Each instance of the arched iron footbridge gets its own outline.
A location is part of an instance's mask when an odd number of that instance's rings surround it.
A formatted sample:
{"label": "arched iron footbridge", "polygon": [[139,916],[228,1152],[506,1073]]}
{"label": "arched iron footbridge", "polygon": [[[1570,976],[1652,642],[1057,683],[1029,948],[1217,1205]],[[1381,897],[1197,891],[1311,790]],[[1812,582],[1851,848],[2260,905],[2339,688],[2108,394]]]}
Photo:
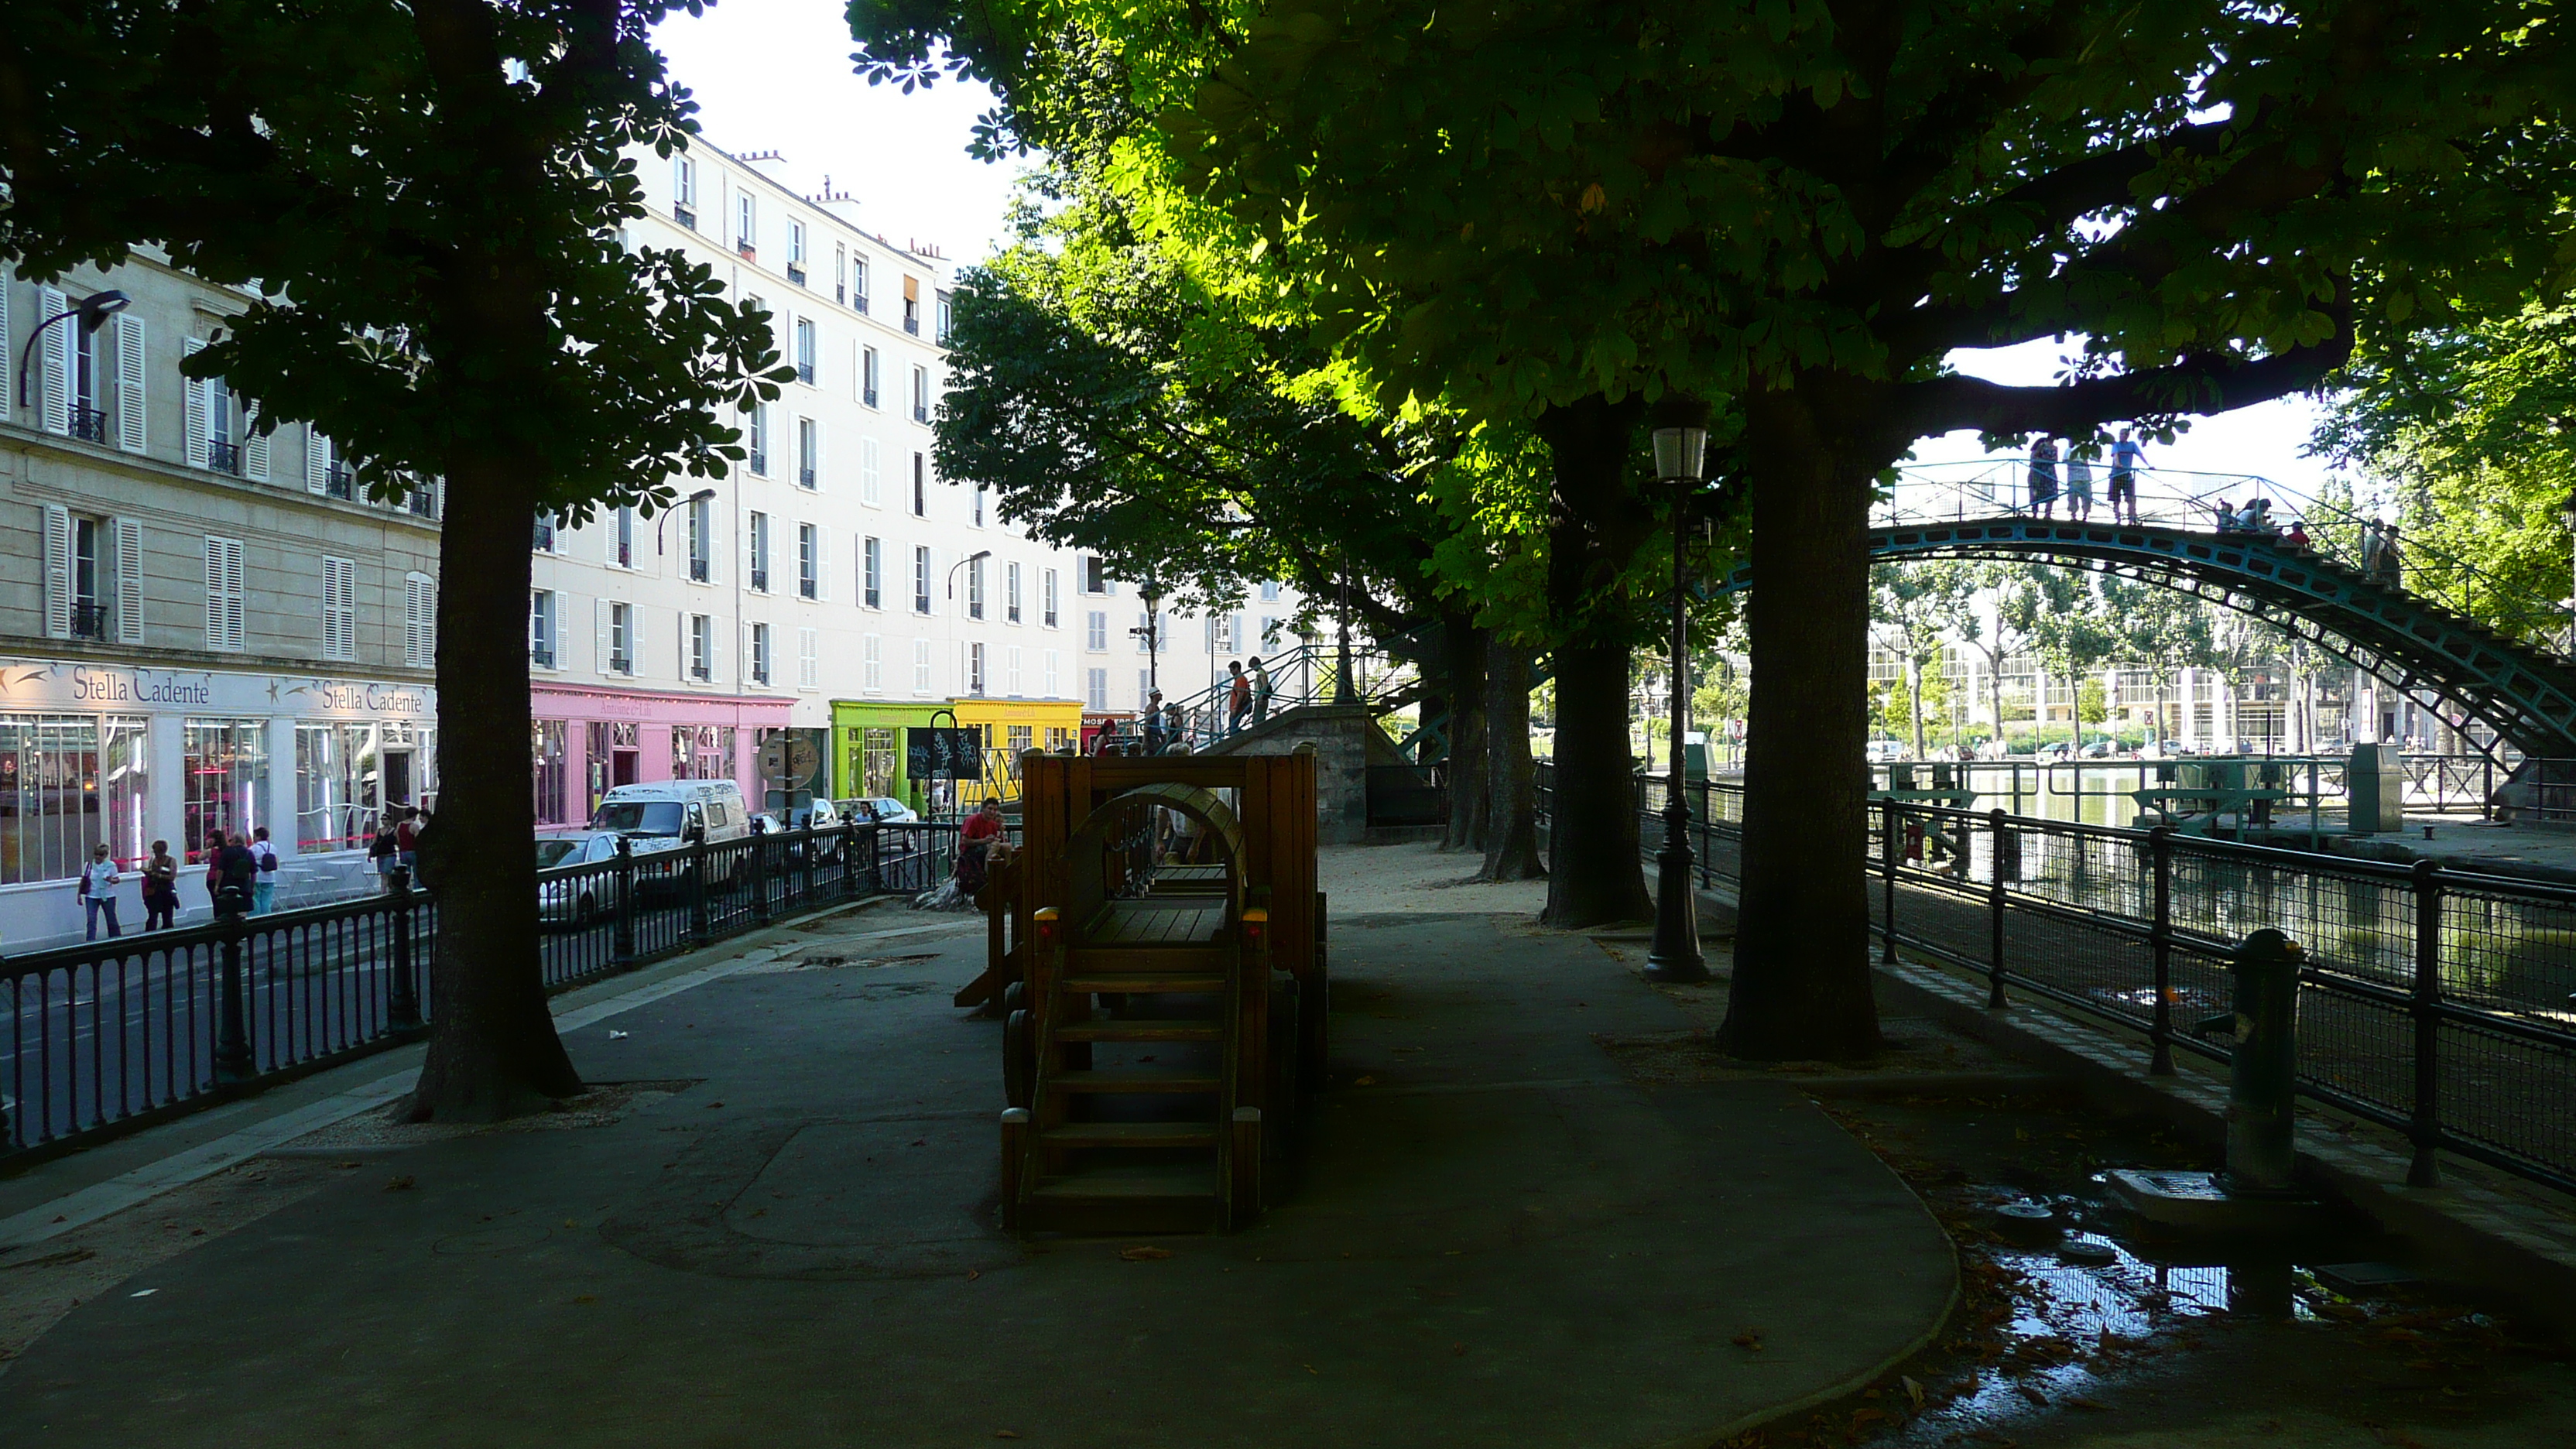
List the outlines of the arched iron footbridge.
{"label": "arched iron footbridge", "polygon": [[[2090,518],[2069,518],[2063,492],[2045,511],[2031,501],[2024,467],[2017,462],[1962,477],[1908,473],[1873,516],[1869,546],[1874,560],[1963,559],[2022,561],[2088,568],[2183,592],[2260,619],[2404,692],[2438,694],[2531,758],[2576,758],[2576,661],[2528,638],[2566,635],[2565,605],[2512,601],[2466,563],[2401,543],[2395,584],[2385,568],[2366,576],[2359,556],[2363,521],[2331,503],[2293,496],[2261,479],[2143,473],[2137,522],[2112,516],[2104,471],[2096,464]],[[2301,519],[2312,538],[2304,550],[2275,535],[2218,529],[2216,510],[2222,499],[2241,508],[2256,495],[2271,499],[2275,524]],[[2513,632],[2481,622],[2445,599],[2470,607],[2482,600]],[[1750,569],[1737,569],[1719,588],[1727,592],[1752,585]]]}

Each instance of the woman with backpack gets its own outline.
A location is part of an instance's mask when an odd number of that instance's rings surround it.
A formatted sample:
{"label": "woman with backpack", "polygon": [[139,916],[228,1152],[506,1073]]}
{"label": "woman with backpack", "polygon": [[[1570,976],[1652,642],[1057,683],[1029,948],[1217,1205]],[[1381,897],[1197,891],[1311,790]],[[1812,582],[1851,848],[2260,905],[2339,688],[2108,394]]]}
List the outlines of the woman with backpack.
{"label": "woman with backpack", "polygon": [[276,877],[280,863],[278,855],[270,840],[270,830],[263,826],[255,828],[248,848],[254,860],[257,872],[252,888],[252,914],[263,915],[273,912]]}
{"label": "woman with backpack", "polygon": [[258,872],[257,861],[237,832],[227,837],[218,835],[223,842],[214,852],[208,876],[215,917],[219,920],[248,915],[252,908],[254,886]]}

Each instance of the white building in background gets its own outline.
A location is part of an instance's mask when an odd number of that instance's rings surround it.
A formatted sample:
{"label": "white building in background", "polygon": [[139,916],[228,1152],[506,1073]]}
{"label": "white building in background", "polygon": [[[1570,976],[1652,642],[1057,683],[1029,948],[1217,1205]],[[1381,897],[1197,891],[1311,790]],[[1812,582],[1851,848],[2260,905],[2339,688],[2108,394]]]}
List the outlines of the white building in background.
{"label": "white building in background", "polygon": [[[298,425],[256,435],[244,403],[219,381],[186,381],[178,366],[250,301],[147,258],[39,286],[0,271],[0,341],[10,366],[0,427],[0,719],[0,949],[18,951],[78,932],[71,882],[91,845],[104,841],[130,869],[161,839],[193,861],[212,832],[268,828],[290,861],[280,895],[289,902],[349,886],[383,806],[412,802],[434,788],[436,490],[389,508],[357,500],[327,441]],[[54,317],[111,290],[130,300],[95,330]],[[18,404],[17,361],[37,330],[27,371],[25,407]],[[129,881],[123,909],[129,929],[141,923],[139,897]],[[205,892],[183,881],[182,906],[204,915]]]}
{"label": "white building in background", "polygon": [[[760,744],[779,731],[813,744],[818,772],[788,788],[872,794],[865,729],[887,732],[946,707],[977,724],[975,701],[1024,701],[1019,712],[982,711],[1000,747],[1017,720],[1033,744],[1071,738],[1083,713],[1132,712],[1142,701],[1141,605],[1091,561],[1004,525],[983,490],[948,485],[934,468],[932,423],[943,391],[951,264],[934,248],[870,230],[856,197],[791,189],[776,153],[736,157],[701,142],[667,160],[637,151],[651,214],[628,228],[631,246],[682,249],[713,268],[729,295],[773,314],[780,356],[797,372],[780,397],[742,417],[750,456],[719,480],[674,479],[683,504],[653,519],[620,509],[569,529],[539,525],[529,622],[539,820],[579,821],[613,784],[677,777],[733,776],[756,801],[780,783],[760,775]],[[1206,685],[1207,664],[1260,651],[1262,632],[1284,639],[1295,600],[1267,587],[1239,613],[1166,625],[1163,687],[1174,696]]]}

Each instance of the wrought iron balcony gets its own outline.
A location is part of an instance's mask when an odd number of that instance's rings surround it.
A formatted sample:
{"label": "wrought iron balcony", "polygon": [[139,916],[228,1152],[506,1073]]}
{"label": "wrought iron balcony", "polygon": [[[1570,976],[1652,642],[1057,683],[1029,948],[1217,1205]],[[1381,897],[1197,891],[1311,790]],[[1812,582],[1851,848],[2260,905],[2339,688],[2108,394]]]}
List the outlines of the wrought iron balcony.
{"label": "wrought iron balcony", "polygon": [[928,423],[928,409],[926,404],[916,402],[912,410],[915,422]]}
{"label": "wrought iron balcony", "polygon": [[765,451],[755,449],[749,453],[747,461],[751,472],[764,477],[767,473],[767,461]]}
{"label": "wrought iron balcony", "polygon": [[920,318],[916,315],[907,315],[903,320],[903,328],[907,334],[915,336],[920,335]]}
{"label": "wrought iron balcony", "polygon": [[799,577],[799,593],[801,597],[811,600],[818,597],[818,587],[817,580],[813,577],[809,575]]}
{"label": "wrought iron balcony", "polygon": [[355,492],[354,474],[344,466],[333,464],[326,468],[324,475],[324,491],[327,496],[343,500],[353,500]]}
{"label": "wrought iron balcony", "polygon": [[745,260],[756,261],[757,253],[756,245],[748,241],[738,241],[736,249],[740,257]]}
{"label": "wrought iron balcony", "polygon": [[622,675],[631,675],[633,671],[633,661],[623,654],[612,653],[608,666],[610,672]]}
{"label": "wrought iron balcony", "polygon": [[835,290],[836,302],[846,305],[848,300],[848,296],[846,284],[836,282]]}
{"label": "wrought iron balcony", "polygon": [[206,466],[209,470],[239,476],[243,470],[243,449],[239,443],[209,438],[206,445]]}
{"label": "wrought iron balcony", "polygon": [[796,369],[799,381],[808,385],[813,385],[816,380],[816,369],[813,363],[807,362],[801,362],[796,365]]}
{"label": "wrought iron balcony", "polygon": [[709,560],[702,558],[691,558],[688,562],[689,577],[692,581],[704,583],[709,581],[711,572]]}
{"label": "wrought iron balcony", "polygon": [[870,299],[866,293],[862,292],[856,294],[851,304],[854,311],[866,315],[870,310]]}
{"label": "wrought iron balcony", "polygon": [[532,644],[530,651],[530,659],[533,666],[550,669],[555,667],[555,650],[549,645]]}
{"label": "wrought iron balcony", "polygon": [[94,602],[86,603],[74,602],[70,608],[70,630],[72,637],[103,642],[109,638],[109,613],[106,606]]}
{"label": "wrought iron balcony", "polygon": [[879,405],[879,392],[874,386],[863,389],[863,402],[866,407],[875,408]]}
{"label": "wrought iron balcony", "polygon": [[750,584],[751,589],[756,592],[767,592],[769,588],[769,578],[767,570],[762,568],[756,568],[751,571]]}
{"label": "wrought iron balcony", "polygon": [[809,490],[815,489],[817,485],[817,470],[809,466],[800,468],[798,480],[800,487]]}
{"label": "wrought iron balcony", "polygon": [[74,402],[69,408],[68,429],[71,437],[102,445],[107,442],[107,417],[105,411]]}
{"label": "wrought iron balcony", "polygon": [[689,677],[700,682],[709,682],[711,678],[711,667],[706,663],[702,661],[691,664]]}
{"label": "wrought iron balcony", "polygon": [[693,209],[686,205],[675,203],[672,209],[675,221],[693,231],[697,229],[697,218]]}
{"label": "wrought iron balcony", "polygon": [[801,287],[807,285],[807,273],[801,265],[791,262],[786,269],[786,276],[791,283]]}

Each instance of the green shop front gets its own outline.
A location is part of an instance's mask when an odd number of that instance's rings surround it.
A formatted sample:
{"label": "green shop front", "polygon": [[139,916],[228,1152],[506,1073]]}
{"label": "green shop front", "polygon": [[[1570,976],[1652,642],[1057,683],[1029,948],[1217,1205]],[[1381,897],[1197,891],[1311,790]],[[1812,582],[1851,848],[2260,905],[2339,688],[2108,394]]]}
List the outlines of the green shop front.
{"label": "green shop front", "polygon": [[895,798],[927,815],[926,793],[905,774],[904,729],[934,724],[933,715],[952,708],[946,700],[912,701],[835,700],[832,705],[833,795],[842,799],[863,796]]}

